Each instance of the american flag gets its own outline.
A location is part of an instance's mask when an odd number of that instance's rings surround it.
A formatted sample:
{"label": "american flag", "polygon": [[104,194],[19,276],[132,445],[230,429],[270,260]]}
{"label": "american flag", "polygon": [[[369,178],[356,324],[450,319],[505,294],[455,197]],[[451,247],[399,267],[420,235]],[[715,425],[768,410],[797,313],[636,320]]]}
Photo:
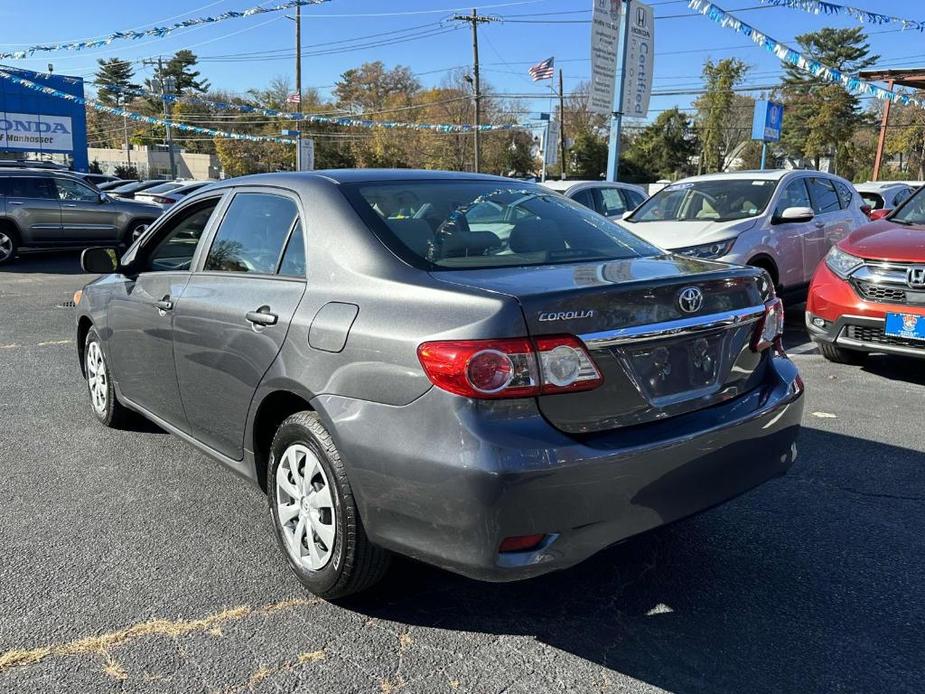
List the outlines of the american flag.
{"label": "american flag", "polygon": [[533,81],[538,81],[546,79],[552,79],[554,75],[554,58],[551,57],[530,67],[528,71]]}
{"label": "american flag", "polygon": [[286,103],[292,103],[297,104],[301,103],[301,95],[297,92],[293,92],[288,95],[286,99]]}

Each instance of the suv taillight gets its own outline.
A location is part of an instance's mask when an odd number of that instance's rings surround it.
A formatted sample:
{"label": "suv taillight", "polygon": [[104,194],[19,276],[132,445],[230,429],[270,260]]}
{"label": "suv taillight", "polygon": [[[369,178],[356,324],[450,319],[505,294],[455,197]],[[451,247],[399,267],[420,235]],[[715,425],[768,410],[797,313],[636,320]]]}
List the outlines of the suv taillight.
{"label": "suv taillight", "polygon": [[758,323],[754,333],[752,349],[757,352],[765,350],[779,341],[783,334],[784,328],[784,308],[781,299],[775,298],[765,304],[765,313]]}
{"label": "suv taillight", "polygon": [[579,339],[569,335],[540,337],[533,341],[527,338],[429,342],[421,344],[417,350],[419,359],[429,380],[435,385],[454,394],[475,398],[515,398],[587,390],[597,387],[602,381],[601,374]]}

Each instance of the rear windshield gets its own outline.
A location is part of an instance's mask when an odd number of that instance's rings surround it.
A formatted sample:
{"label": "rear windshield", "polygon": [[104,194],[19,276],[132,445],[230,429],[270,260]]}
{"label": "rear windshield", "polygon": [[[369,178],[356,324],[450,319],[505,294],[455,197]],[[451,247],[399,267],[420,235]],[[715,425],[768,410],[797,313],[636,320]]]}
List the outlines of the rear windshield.
{"label": "rear windshield", "polygon": [[433,268],[474,269],[620,259],[661,254],[660,250],[613,223],[580,205],[535,185],[518,182],[432,180],[343,185],[344,192],[364,219],[392,250],[415,265]]}
{"label": "rear windshield", "polygon": [[173,182],[168,182],[151,187],[144,190],[145,193],[153,194],[158,193],[168,192],[181,187],[184,184]]}
{"label": "rear windshield", "polygon": [[707,180],[682,182],[666,187],[642,204],[629,219],[634,222],[671,221],[728,221],[757,216],[765,210],[776,187],[776,181],[765,179],[715,179]]}
{"label": "rear windshield", "polygon": [[873,209],[882,209],[884,206],[884,200],[879,194],[871,192],[860,192],[860,195],[864,202]]}

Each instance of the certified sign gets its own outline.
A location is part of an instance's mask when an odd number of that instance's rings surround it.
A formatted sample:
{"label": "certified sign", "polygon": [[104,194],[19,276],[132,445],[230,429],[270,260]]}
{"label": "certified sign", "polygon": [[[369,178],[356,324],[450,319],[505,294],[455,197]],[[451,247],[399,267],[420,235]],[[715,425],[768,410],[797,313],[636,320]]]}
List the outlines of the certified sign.
{"label": "certified sign", "polygon": [[624,116],[642,118],[647,115],[652,85],[654,60],[654,15],[651,6],[638,2],[631,2],[627,6],[631,16],[628,29],[626,61],[623,83],[623,97],[622,112]]}
{"label": "certified sign", "polygon": [[305,171],[314,170],[315,166],[315,151],[313,139],[308,138],[304,138],[299,141],[299,154],[298,171]]}
{"label": "certified sign", "polygon": [[0,149],[13,150],[67,152],[73,152],[72,121],[70,117],[6,112],[0,112]]}
{"label": "certified sign", "polygon": [[611,114],[613,110],[614,86],[617,64],[617,49],[620,15],[620,0],[593,0],[591,47],[591,88],[589,107],[592,112],[607,114]]}

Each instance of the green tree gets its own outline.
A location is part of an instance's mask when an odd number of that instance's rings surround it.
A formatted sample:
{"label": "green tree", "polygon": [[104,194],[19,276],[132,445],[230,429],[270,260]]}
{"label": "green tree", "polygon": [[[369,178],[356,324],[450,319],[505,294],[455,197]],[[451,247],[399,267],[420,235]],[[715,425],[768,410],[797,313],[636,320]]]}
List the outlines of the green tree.
{"label": "green tree", "polygon": [[208,80],[200,79],[200,72],[192,69],[198,64],[198,58],[191,50],[185,49],[179,51],[164,64],[162,68],[155,69],[154,77],[146,81],[148,90],[160,94],[162,79],[173,79],[172,89],[175,94],[201,94],[210,90],[210,84]]}
{"label": "green tree", "polygon": [[608,145],[604,138],[590,131],[584,131],[576,134],[570,152],[570,172],[577,177],[595,180],[600,179],[607,169]]}
{"label": "green tree", "polygon": [[705,82],[705,93],[696,102],[698,127],[702,150],[701,157],[701,170],[706,173],[722,171],[726,167],[727,157],[731,150],[729,145],[728,130],[736,112],[736,100],[735,87],[743,81],[748,69],[746,64],[735,58],[728,58],[715,63],[708,58],[702,72]]}
{"label": "green tree", "polygon": [[886,142],[886,151],[892,155],[900,155],[902,164],[906,166],[906,171],[899,170],[899,176],[919,180],[925,179],[925,110],[920,106],[895,104],[891,107],[890,120],[890,125]]}
{"label": "green tree", "polygon": [[676,107],[663,112],[635,138],[631,142],[625,153],[626,160],[639,169],[649,171],[651,180],[664,179],[675,179],[691,174],[691,160],[697,151],[697,143],[692,121],[689,115]]}
{"label": "green tree", "polygon": [[[849,161],[843,161],[847,145],[860,125],[865,122],[858,97],[848,92],[844,87],[813,76],[793,65],[787,63],[781,92],[785,107],[784,125],[781,145],[790,156],[810,158],[818,170],[822,156],[831,156],[834,161],[833,169],[845,168]],[[846,74],[853,74],[874,64],[880,56],[872,55],[862,28],[840,29],[827,27],[817,32],[798,35],[796,40],[802,52],[827,67],[836,69]]]}
{"label": "green tree", "polygon": [[134,83],[134,70],[130,62],[117,58],[98,59],[98,68],[95,74],[94,82],[99,88],[97,99],[103,104],[120,107],[132,98],[126,91],[140,89],[139,85]]}

